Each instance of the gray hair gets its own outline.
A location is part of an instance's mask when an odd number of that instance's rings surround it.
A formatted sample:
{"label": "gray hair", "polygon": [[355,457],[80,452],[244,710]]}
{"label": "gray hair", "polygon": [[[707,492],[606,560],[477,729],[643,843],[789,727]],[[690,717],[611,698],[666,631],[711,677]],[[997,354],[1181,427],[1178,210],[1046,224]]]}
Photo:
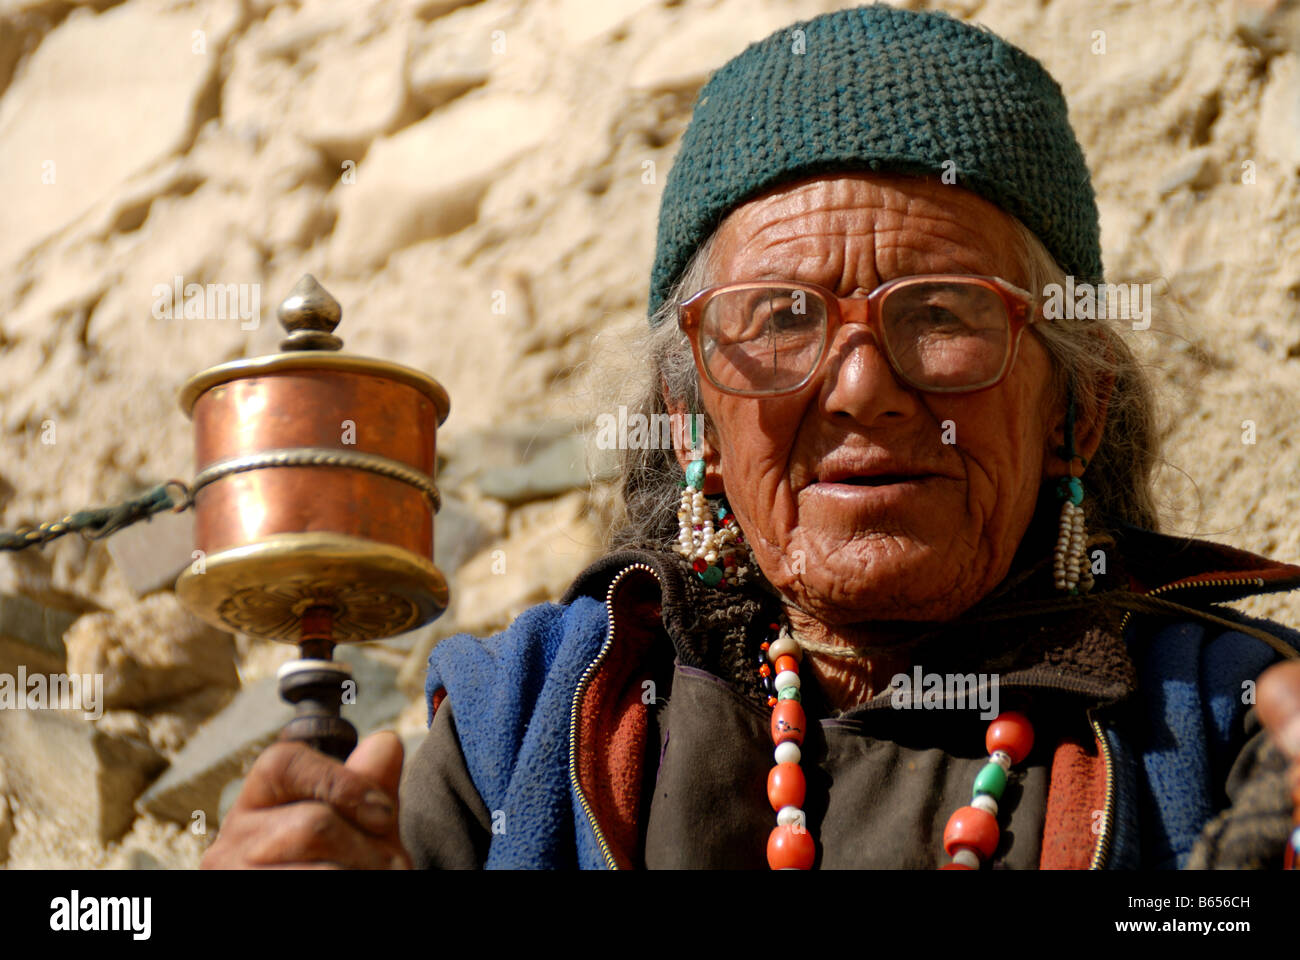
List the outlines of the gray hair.
{"label": "gray hair", "polygon": [[[1052,362],[1052,392],[1057,402],[1064,406],[1068,390],[1074,397],[1078,420],[1084,423],[1104,407],[1106,419],[1100,444],[1083,476],[1089,514],[1157,531],[1159,522],[1153,491],[1153,477],[1159,461],[1159,443],[1153,390],[1136,357],[1108,320],[1098,318],[1034,324],[1029,330],[1040,339]],[[670,412],[664,396],[689,413],[703,413],[705,437],[713,442],[717,433],[701,402],[698,376],[690,344],[677,325],[680,306],[690,295],[710,284],[715,233],[698,248],[638,344],[638,355],[649,357],[648,374],[632,412],[662,416]],[[683,474],[672,449],[629,449],[623,454],[621,475],[625,517],[612,536],[613,546],[650,545],[671,546],[677,535],[677,511]],[[1065,273],[1035,234],[1015,219],[1028,290],[1041,294],[1051,284],[1065,285]]]}

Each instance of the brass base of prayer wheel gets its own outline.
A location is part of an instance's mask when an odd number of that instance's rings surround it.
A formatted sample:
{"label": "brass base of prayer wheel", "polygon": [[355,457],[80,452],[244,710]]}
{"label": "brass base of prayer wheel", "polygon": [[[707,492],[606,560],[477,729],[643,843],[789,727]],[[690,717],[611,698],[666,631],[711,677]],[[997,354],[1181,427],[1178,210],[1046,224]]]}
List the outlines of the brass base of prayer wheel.
{"label": "brass base of prayer wheel", "polygon": [[188,569],[176,582],[176,593],[189,610],[219,628],[260,638],[299,643],[302,615],[313,606],[333,610],[333,640],[337,643],[376,640],[413,630],[437,618],[448,605],[446,580],[434,564],[406,550],[355,537],[331,533],[282,534],[207,556],[203,567]]}

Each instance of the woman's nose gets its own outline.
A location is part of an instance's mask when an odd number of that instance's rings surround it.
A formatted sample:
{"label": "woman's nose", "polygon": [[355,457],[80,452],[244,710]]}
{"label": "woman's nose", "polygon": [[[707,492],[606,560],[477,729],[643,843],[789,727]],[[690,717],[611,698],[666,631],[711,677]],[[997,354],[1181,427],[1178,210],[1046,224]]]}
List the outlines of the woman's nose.
{"label": "woman's nose", "polygon": [[881,344],[868,322],[868,307],[866,299],[841,300],[842,322],[833,342],[829,345],[822,404],[827,413],[850,416],[866,427],[884,419],[908,418],[918,410],[918,395],[897,377]]}

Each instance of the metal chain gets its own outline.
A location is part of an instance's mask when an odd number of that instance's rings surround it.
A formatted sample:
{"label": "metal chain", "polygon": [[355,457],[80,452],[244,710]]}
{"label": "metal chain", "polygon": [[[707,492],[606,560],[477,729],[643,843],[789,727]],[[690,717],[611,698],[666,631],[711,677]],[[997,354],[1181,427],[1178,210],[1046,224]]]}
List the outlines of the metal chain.
{"label": "metal chain", "polygon": [[[35,527],[25,527],[13,532],[0,531],[0,550],[16,551],[35,545],[41,545],[72,532],[77,532],[89,540],[98,540],[132,524],[168,509],[181,513],[193,504],[193,498],[187,485],[180,480],[172,479],[147,491],[139,496],[108,507],[79,511],[56,521],[43,523]],[[169,491],[176,487],[181,495],[179,500],[174,499]]]}
{"label": "metal chain", "polygon": [[[285,450],[265,451],[212,464],[201,472],[190,487],[180,480],[173,479],[152,488],[139,496],[109,507],[80,511],[57,520],[11,532],[0,531],[0,550],[16,551],[35,545],[42,545],[69,533],[78,532],[88,540],[102,539],[128,526],[168,509],[180,513],[193,505],[195,494],[206,485],[230,475],[259,469],[292,466],[326,466],[365,470],[403,482],[420,490],[436,513],[441,507],[441,498],[432,478],[406,464],[376,455],[317,448],[296,448]],[[173,498],[169,491],[173,488],[179,491],[179,499]]]}

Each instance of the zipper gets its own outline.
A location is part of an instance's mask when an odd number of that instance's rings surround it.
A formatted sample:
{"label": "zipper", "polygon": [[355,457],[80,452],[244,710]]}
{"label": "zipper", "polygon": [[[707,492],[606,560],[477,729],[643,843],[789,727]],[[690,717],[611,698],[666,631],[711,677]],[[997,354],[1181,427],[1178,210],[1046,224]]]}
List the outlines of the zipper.
{"label": "zipper", "polygon": [[[1111,747],[1100,724],[1089,710],[1088,716],[1091,727],[1097,740],[1104,764],[1105,774],[1105,798],[1101,830],[1089,866],[1090,870],[1103,870],[1109,854],[1113,832],[1116,801],[1114,761]],[[1192,589],[1204,587],[1239,586],[1266,586],[1262,578],[1248,577],[1169,584],[1147,591],[1144,596],[1153,596],[1181,589]],[[1120,625],[1119,632],[1122,640],[1133,611],[1125,611]]]}
{"label": "zipper", "polygon": [[1095,718],[1090,710],[1087,716],[1098,743],[1103,758],[1105,774],[1105,796],[1101,828],[1088,870],[1102,870],[1109,854],[1116,805],[1114,764],[1111,748],[1099,722]]}
{"label": "zipper", "polygon": [[647,572],[662,584],[652,567],[643,563],[633,563],[621,570],[611,581],[605,597],[608,627],[607,636],[595,658],[584,671],[578,682],[572,702],[569,738],[569,772],[570,784],[587,818],[608,869],[615,870],[619,868],[602,830],[580,785],[577,773],[577,736],[582,700],[596,671],[601,665],[613,643],[615,632],[615,625],[613,609],[613,595],[624,577],[635,570]]}
{"label": "zipper", "polygon": [[[1248,577],[1183,583],[1179,582],[1165,585],[1146,592],[1140,595],[1147,596],[1153,596],[1180,589],[1193,589],[1205,587],[1236,586],[1253,586],[1262,588],[1266,585],[1264,579],[1257,577]],[[1120,627],[1121,638],[1134,611],[1125,611]]]}

